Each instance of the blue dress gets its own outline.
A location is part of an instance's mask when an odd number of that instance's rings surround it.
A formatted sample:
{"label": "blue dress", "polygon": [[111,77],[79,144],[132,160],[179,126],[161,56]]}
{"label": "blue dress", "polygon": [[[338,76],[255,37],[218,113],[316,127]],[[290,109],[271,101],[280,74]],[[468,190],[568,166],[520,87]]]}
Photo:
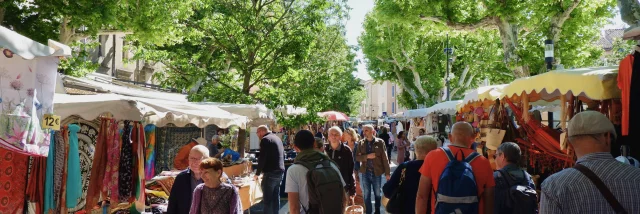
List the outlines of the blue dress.
{"label": "blue dress", "polygon": [[73,124],[68,126],[69,134],[69,155],[67,164],[68,170],[67,170],[66,193],[66,206],[69,208],[75,208],[82,194],[82,184],[80,166],[79,149],[78,136],[77,134],[80,130],[80,126]]}

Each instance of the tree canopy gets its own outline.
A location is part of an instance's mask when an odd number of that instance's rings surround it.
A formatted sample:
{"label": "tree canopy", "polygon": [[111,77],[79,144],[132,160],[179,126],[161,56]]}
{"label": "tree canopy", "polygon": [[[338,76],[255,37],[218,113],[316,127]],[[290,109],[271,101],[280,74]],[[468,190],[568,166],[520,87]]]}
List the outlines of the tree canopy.
{"label": "tree canopy", "polygon": [[402,103],[407,107],[415,107],[419,105],[430,105],[440,100],[445,84],[446,57],[443,51],[443,45],[447,32],[451,38],[450,45],[454,47],[451,86],[451,93],[453,97],[486,78],[493,83],[505,83],[515,78],[538,74],[547,71],[544,59],[544,40],[551,39],[555,46],[555,64],[562,64],[566,67],[581,67],[597,65],[602,52],[601,48],[592,44],[600,36],[600,30],[615,13],[615,1],[550,0],[522,1],[485,0],[477,1],[453,0],[403,1],[379,0],[365,22],[365,31],[360,39],[372,77],[377,80],[389,80],[400,83],[403,87]]}
{"label": "tree canopy", "polygon": [[273,108],[284,105],[293,105],[307,108],[312,115],[319,111],[334,110],[357,114],[358,93],[361,88],[358,81],[351,73],[355,71],[354,51],[345,43],[343,22],[347,11],[345,2],[341,1],[312,0],[306,1],[262,1],[212,0],[206,1],[195,9],[193,15],[180,23],[181,31],[186,32],[184,40],[176,44],[161,46],[141,44],[137,46],[137,55],[145,59],[163,63],[167,68],[165,72],[157,74],[156,78],[162,79],[167,86],[192,89],[188,99],[195,101],[204,100],[233,103],[252,103],[259,102]]}

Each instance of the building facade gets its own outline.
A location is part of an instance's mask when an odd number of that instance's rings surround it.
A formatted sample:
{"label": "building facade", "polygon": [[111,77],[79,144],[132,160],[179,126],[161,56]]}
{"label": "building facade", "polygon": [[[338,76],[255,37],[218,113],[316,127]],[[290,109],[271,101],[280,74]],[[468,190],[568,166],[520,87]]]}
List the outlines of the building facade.
{"label": "building facade", "polygon": [[131,51],[127,50],[128,43],[126,39],[127,32],[117,32],[103,32],[98,35],[98,47],[92,52],[90,61],[101,64],[97,71],[99,73],[111,76],[121,80],[131,81],[150,84],[157,84],[158,82],[153,80],[152,76],[154,72],[162,71],[163,67],[160,63],[146,62],[142,60],[132,60],[134,53]]}
{"label": "building facade", "polygon": [[362,81],[366,92],[366,98],[361,102],[359,119],[366,120],[380,119],[407,110],[404,108],[399,106],[398,101],[398,97],[401,91],[401,87],[398,85],[390,81],[381,81],[377,82],[373,80]]}

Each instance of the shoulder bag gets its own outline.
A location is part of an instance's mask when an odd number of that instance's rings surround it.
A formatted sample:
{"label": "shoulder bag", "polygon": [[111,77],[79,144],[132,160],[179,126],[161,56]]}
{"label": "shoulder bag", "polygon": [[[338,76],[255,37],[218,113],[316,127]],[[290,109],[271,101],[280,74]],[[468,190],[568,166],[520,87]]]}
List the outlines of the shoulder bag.
{"label": "shoulder bag", "polygon": [[386,206],[386,211],[389,213],[402,213],[403,202],[405,201],[405,195],[403,192],[403,183],[405,179],[405,175],[406,167],[402,169],[401,175],[398,187],[395,189],[393,193]]}
{"label": "shoulder bag", "polygon": [[579,171],[588,178],[590,179],[593,184],[597,187],[600,192],[605,198],[610,205],[614,210],[616,214],[627,214],[626,210],[623,207],[613,194],[596,174],[585,166],[578,163],[577,162],[573,168]]}

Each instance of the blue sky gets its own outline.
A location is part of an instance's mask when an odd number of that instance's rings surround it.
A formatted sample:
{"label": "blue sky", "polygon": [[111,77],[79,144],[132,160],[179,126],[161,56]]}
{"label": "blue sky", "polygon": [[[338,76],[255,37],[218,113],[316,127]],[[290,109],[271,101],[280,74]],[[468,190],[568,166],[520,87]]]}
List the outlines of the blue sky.
{"label": "blue sky", "polygon": [[[361,34],[363,30],[362,24],[365,18],[366,14],[372,10],[374,6],[374,0],[349,0],[348,3],[351,9],[349,13],[350,17],[346,24],[346,34],[349,45],[358,45],[358,38]],[[358,71],[354,75],[364,80],[372,79],[367,72],[366,65],[364,62],[364,56],[362,51],[357,51],[357,59],[359,59],[363,62],[358,65]],[[612,21],[612,23],[604,27],[605,29],[620,28],[624,28],[628,27],[621,19],[619,13]]]}
{"label": "blue sky", "polygon": [[[349,45],[358,45],[358,38],[361,34],[363,30],[362,24],[367,13],[373,9],[374,5],[374,0],[349,0],[348,4],[352,10],[349,12],[350,18],[346,24],[346,34]],[[364,80],[372,79],[367,72],[365,63],[361,63],[358,67],[358,72],[353,74],[360,78]],[[357,58],[364,62],[363,58],[364,56],[362,51],[357,51]]]}

